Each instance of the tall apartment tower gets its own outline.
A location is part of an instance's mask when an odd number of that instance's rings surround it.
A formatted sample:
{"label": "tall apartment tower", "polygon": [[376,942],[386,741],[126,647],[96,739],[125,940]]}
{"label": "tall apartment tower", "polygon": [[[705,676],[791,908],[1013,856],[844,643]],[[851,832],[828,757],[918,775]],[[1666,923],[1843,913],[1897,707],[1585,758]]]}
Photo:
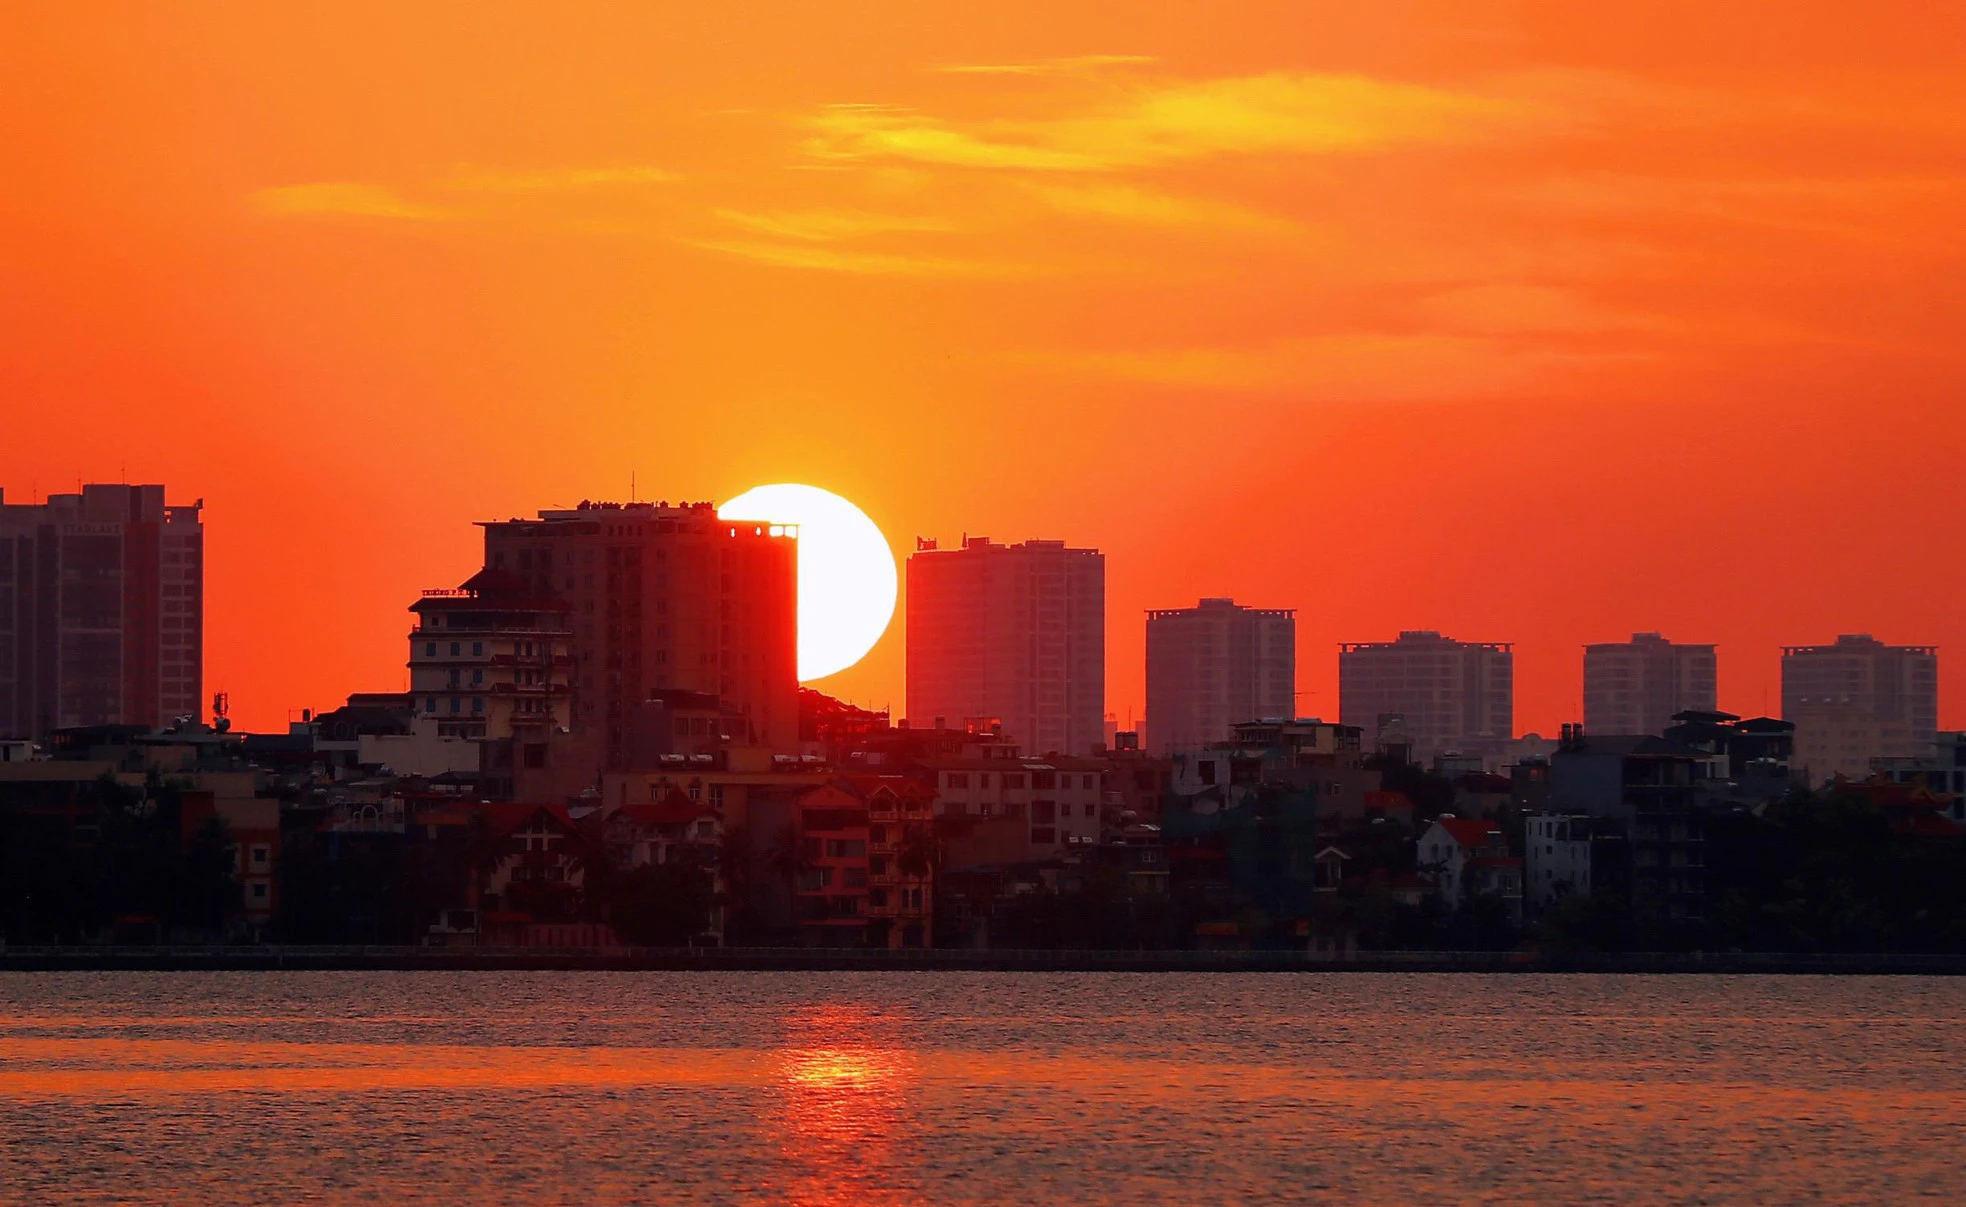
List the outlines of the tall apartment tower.
{"label": "tall apartment tower", "polygon": [[202,708],[203,564],[202,502],[169,507],[162,485],[88,484],[77,494],[52,494],[43,504],[6,504],[0,494],[0,736],[39,737],[56,728],[110,724],[161,727],[181,716],[199,716]]}
{"label": "tall apartment tower", "polygon": [[[722,521],[713,504],[584,503],[573,509],[540,511],[538,518],[485,522],[485,570],[530,586],[534,594],[565,603],[568,718],[560,724],[595,739],[607,769],[623,767],[632,713],[656,691],[666,689],[708,693],[750,720],[749,741],[783,752],[795,750],[797,739],[797,527]],[[440,692],[418,698],[421,706],[434,694],[447,720],[451,694]]]}
{"label": "tall apartment tower", "polygon": [[1868,634],[1839,636],[1833,645],[1782,647],[1782,699],[1784,720],[1800,721],[1810,714],[1851,713],[1878,721],[1902,723],[1916,743],[1935,742],[1938,728],[1937,648],[1933,646],[1888,646]]}
{"label": "tall apartment tower", "polygon": [[1464,643],[1431,631],[1405,631],[1393,642],[1343,644],[1340,648],[1340,708],[1342,724],[1359,726],[1369,738],[1379,731],[1382,717],[1403,716],[1415,760],[1424,761],[1451,750],[1474,751],[1497,746],[1513,740],[1513,655],[1510,643]]}
{"label": "tall apartment tower", "polygon": [[1658,633],[1637,633],[1628,642],[1587,644],[1584,651],[1584,722],[1587,733],[1631,735],[1663,735],[1677,713],[1690,710],[1711,712],[1717,709],[1717,661],[1715,645],[1678,644],[1665,639]]}
{"label": "tall apartment tower", "polygon": [[1148,611],[1146,642],[1146,736],[1153,750],[1163,753],[1229,740],[1234,723],[1295,716],[1295,611],[1244,607],[1227,598],[1204,598],[1193,608]]}
{"label": "tall apartment tower", "polygon": [[974,536],[957,549],[939,550],[932,541],[921,541],[907,568],[906,703],[912,723],[961,725],[966,719],[993,718],[1028,753],[1086,754],[1104,743],[1104,557],[1097,550],[1072,548],[1057,540],[1034,540],[1007,546]]}

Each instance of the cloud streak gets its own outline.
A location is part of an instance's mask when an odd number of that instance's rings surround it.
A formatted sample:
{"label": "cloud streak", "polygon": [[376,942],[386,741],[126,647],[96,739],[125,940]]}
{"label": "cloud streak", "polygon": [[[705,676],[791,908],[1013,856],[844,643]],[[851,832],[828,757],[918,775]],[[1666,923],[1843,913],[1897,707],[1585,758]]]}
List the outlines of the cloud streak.
{"label": "cloud streak", "polygon": [[910,110],[858,105],[830,107],[806,118],[806,152],[815,159],[837,161],[903,160],[947,166],[1053,172],[1103,172],[1171,164],[1225,155],[1301,155],[1352,151],[1388,145],[1469,141],[1528,114],[1524,106],[1512,100],[1352,75],[1275,73],[1257,76],[1160,83],[1129,89],[1123,99],[1091,112],[1047,119],[952,122]]}

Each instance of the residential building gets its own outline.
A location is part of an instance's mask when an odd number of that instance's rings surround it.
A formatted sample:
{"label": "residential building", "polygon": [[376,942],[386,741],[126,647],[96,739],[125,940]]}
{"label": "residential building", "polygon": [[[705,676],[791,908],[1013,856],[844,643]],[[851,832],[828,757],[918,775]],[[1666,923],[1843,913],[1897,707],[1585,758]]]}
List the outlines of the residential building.
{"label": "residential building", "polygon": [[870,871],[868,802],[846,785],[831,783],[811,789],[798,798],[795,816],[794,916],[801,944],[822,947],[863,947],[868,941]]}
{"label": "residential building", "polygon": [[1801,723],[1804,712],[1827,709],[1848,710],[1904,725],[1915,743],[1933,742],[1938,731],[1938,691],[1937,648],[1933,646],[1889,646],[1867,634],[1839,636],[1833,645],[1791,646],[1782,648],[1782,702],[1784,719]]}
{"label": "residential building", "polygon": [[1794,726],[1792,765],[1811,785],[1820,785],[1837,776],[1852,779],[1868,779],[1874,760],[1894,760],[1920,757],[1932,748],[1932,742],[1917,739],[1909,725],[1898,717],[1881,716],[1862,707],[1809,704],[1788,715]]}
{"label": "residential building", "polygon": [[485,522],[485,569],[515,576],[536,596],[556,598],[567,606],[570,706],[562,724],[591,739],[595,756],[606,769],[620,769],[627,754],[630,712],[656,690],[677,689],[715,695],[749,720],[749,731],[739,739],[785,753],[797,750],[796,526],[722,521],[712,504],[584,503],[573,509],[540,511],[537,518]]}
{"label": "residential building", "polygon": [[466,738],[510,738],[521,744],[544,742],[550,730],[568,721],[573,656],[567,602],[503,569],[484,569],[456,589],[427,591],[410,607],[418,622],[409,636],[410,699],[414,716],[432,721],[441,736]]}
{"label": "residential building", "polygon": [[1410,744],[1410,758],[1423,764],[1444,752],[1504,746],[1513,739],[1513,652],[1509,643],[1459,642],[1434,631],[1406,631],[1394,642],[1344,643],[1340,648],[1340,720],[1377,735],[1383,718],[1400,717]]}
{"label": "residential building", "polygon": [[1664,922],[1698,922],[1706,918],[1706,810],[1699,805],[1701,774],[1712,765],[1713,753],[1655,735],[1597,735],[1566,724],[1562,743],[1549,764],[1547,808],[1561,814],[1585,813],[1604,822],[1597,835],[1600,843],[1620,849],[1615,869],[1594,863],[1593,880],[1602,889],[1609,870],[1637,909]]}
{"label": "residential building", "polygon": [[933,945],[934,881],[939,855],[933,827],[934,791],[912,776],[888,774],[847,776],[839,785],[865,803],[868,822],[867,871],[869,889],[866,904],[868,945],[891,949],[925,948]]}
{"label": "residential building", "polygon": [[1714,712],[1717,701],[1717,661],[1715,645],[1674,643],[1656,632],[1634,634],[1629,642],[1587,644],[1584,651],[1584,723],[1587,731],[1622,734],[1663,734],[1676,714],[1686,711]]}
{"label": "residential building", "polygon": [[1164,753],[1226,740],[1235,722],[1295,717],[1295,611],[1244,607],[1227,598],[1204,598],[1194,608],[1149,610],[1146,633],[1146,735],[1154,751]]}
{"label": "residential building", "polygon": [[1422,874],[1432,878],[1441,897],[1450,909],[1458,909],[1476,896],[1499,899],[1514,920],[1520,921],[1523,895],[1523,860],[1510,855],[1505,837],[1497,823],[1482,819],[1460,818],[1445,814],[1438,816],[1417,843],[1416,863]]}
{"label": "residential building", "polygon": [[1028,825],[1028,844],[1019,859],[1044,859],[1097,843],[1101,831],[1106,763],[1100,759],[1059,756],[1027,757],[1013,753],[1008,757],[997,755],[982,757],[926,758],[917,764],[934,785],[939,816],[975,819],[1014,818]]}
{"label": "residential building", "polygon": [[1525,900],[1531,910],[1539,912],[1550,907],[1567,895],[1587,895],[1591,892],[1592,834],[1591,818],[1583,815],[1533,814],[1524,818]]}
{"label": "residential building", "polygon": [[88,484],[75,494],[56,494],[39,504],[7,504],[0,493],[0,737],[39,738],[56,729],[107,724],[159,729],[202,712],[203,594],[202,500],[188,505],[167,505],[162,485]]}
{"label": "residential building", "polygon": [[1026,751],[1085,756],[1104,746],[1105,591],[1103,555],[1096,550],[1073,548],[1058,540],[1032,540],[1010,546],[971,536],[957,549],[943,550],[923,540],[908,563],[906,700],[911,722],[939,727],[973,718],[995,718]]}

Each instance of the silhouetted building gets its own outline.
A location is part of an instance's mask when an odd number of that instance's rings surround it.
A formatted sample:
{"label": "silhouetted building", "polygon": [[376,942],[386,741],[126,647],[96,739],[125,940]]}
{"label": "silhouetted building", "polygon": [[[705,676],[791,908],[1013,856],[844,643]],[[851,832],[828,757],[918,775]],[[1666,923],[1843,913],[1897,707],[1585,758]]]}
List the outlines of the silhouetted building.
{"label": "silhouetted building", "polygon": [[1938,732],[1938,695],[1937,650],[1935,646],[1889,646],[1867,634],[1839,636],[1833,645],[1782,647],[1782,699],[1784,719],[1801,722],[1803,712],[1828,709],[1853,710],[1880,721],[1903,723],[1916,743],[1930,743]]}
{"label": "silhouetted building", "polygon": [[566,722],[576,736],[592,740],[605,767],[618,768],[627,754],[629,717],[635,705],[661,689],[678,689],[714,695],[748,720],[751,732],[733,738],[790,752],[798,738],[796,526],[720,521],[712,504],[585,503],[574,509],[541,511],[538,518],[485,523],[486,569],[512,575],[538,595],[554,597],[568,605],[571,705]]}
{"label": "silhouetted building", "polygon": [[961,724],[965,718],[994,717],[1026,752],[1087,755],[1104,745],[1104,558],[1097,550],[1069,548],[1060,540],[1034,540],[1007,547],[976,536],[954,550],[940,550],[924,540],[908,563],[907,620],[907,707],[912,724]]}
{"label": "silhouetted building", "polygon": [[456,590],[428,591],[411,607],[419,622],[410,636],[410,695],[415,715],[436,719],[442,737],[511,738],[521,742],[544,742],[551,728],[566,722],[571,662],[566,602],[507,571],[486,568]]}
{"label": "silhouetted building", "polygon": [[1295,715],[1295,611],[1244,607],[1227,598],[1208,598],[1192,608],[1148,611],[1146,642],[1147,736],[1153,750],[1163,753],[1226,740],[1234,723],[1269,718],[1289,718]]}
{"label": "silhouetted building", "polygon": [[1596,735],[1566,725],[1563,741],[1549,763],[1549,807],[1563,813],[1587,813],[1599,821],[1591,828],[1596,846],[1592,875],[1595,888],[1624,892],[1635,907],[1650,918],[1675,924],[1703,921],[1707,910],[1706,809],[1699,805],[1699,783],[1713,752],[1695,749],[1658,735]]}
{"label": "silhouetted building", "polygon": [[1381,732],[1381,717],[1400,715],[1411,742],[1410,758],[1423,764],[1444,751],[1504,747],[1513,737],[1513,646],[1505,643],[1469,643],[1446,638],[1436,631],[1405,631],[1393,642],[1341,644],[1340,651],[1340,720],[1373,733]]}
{"label": "silhouetted building", "polygon": [[1637,633],[1628,642],[1588,644],[1584,651],[1584,722],[1587,732],[1661,735],[1677,713],[1688,711],[1712,712],[1717,706],[1717,662],[1715,646],[1680,644],[1666,640],[1658,633]]}
{"label": "silhouetted building", "polygon": [[162,485],[88,484],[80,494],[58,494],[37,505],[0,503],[0,736],[40,737],[52,729],[96,725],[166,726],[179,716],[199,716],[202,706],[203,502],[169,507]]}

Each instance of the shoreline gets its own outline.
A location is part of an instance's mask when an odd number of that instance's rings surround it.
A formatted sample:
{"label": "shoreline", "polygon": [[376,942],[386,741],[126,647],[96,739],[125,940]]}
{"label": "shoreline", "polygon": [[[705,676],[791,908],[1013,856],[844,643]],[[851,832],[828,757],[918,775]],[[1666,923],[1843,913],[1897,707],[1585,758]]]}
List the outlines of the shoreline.
{"label": "shoreline", "polygon": [[1201,972],[1391,972],[1859,975],[1966,975],[1966,954],[1603,953],[1567,954],[1521,952],[1363,952],[1346,959],[1295,951],[1152,951],[946,950],[906,951],[787,948],[634,949],[466,948],[323,946],[104,946],[0,948],[0,972],[189,971],[784,971]]}

